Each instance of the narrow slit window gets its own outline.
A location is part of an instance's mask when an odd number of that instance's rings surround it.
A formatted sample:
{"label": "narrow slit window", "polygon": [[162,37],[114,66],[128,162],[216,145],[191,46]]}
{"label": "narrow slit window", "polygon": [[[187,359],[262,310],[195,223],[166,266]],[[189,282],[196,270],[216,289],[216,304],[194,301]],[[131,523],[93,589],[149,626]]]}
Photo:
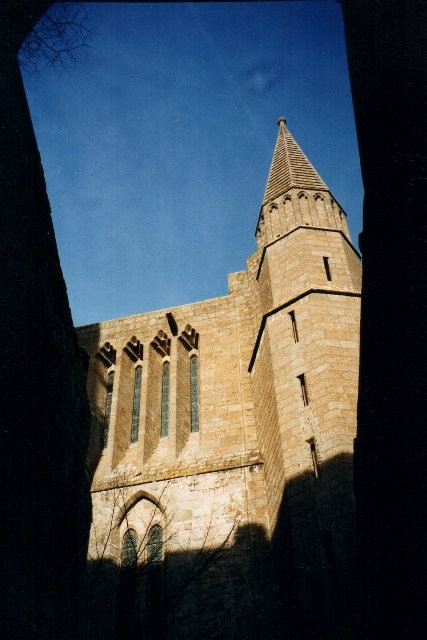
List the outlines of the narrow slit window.
{"label": "narrow slit window", "polygon": [[304,373],[299,376],[297,376],[300,383],[301,393],[302,398],[304,406],[306,406],[309,404],[309,400],[307,391],[307,387]]}
{"label": "narrow slit window", "polygon": [[134,372],[134,382],[133,401],[132,406],[131,429],[130,442],[133,443],[138,441],[139,429],[139,419],[140,407],[141,393],[142,371],[142,366],[137,366]]}
{"label": "narrow slit window", "polygon": [[323,257],[324,267],[326,275],[328,281],[331,281],[332,279],[329,261],[329,257],[324,257],[326,256]]}
{"label": "narrow slit window", "polygon": [[121,563],[122,567],[136,567],[137,563],[137,550],[138,546],[136,530],[132,529],[128,529],[125,533],[123,537],[122,546],[122,559]]}
{"label": "narrow slit window", "polygon": [[113,388],[114,382],[114,371],[110,371],[107,376],[107,391],[105,405],[104,418],[103,441],[103,448],[106,448],[108,444],[109,429],[110,421],[111,409]]}
{"label": "narrow slit window", "polygon": [[169,398],[170,376],[170,363],[166,361],[163,365],[162,383],[161,402],[161,422],[160,437],[168,437],[169,410]]}
{"label": "narrow slit window", "polygon": [[295,313],[294,311],[290,311],[289,314],[291,321],[294,340],[294,341],[296,344],[299,340],[297,326],[296,320]]}
{"label": "narrow slit window", "polygon": [[317,454],[315,438],[313,437],[305,441],[309,444],[313,467],[314,474],[316,478],[316,480],[319,476],[319,463]]}
{"label": "narrow slit window", "polygon": [[191,419],[191,432],[199,432],[199,397],[198,364],[198,360],[196,356],[192,356],[190,360],[190,397]]}
{"label": "narrow slit window", "polygon": [[148,533],[147,546],[147,560],[149,564],[160,564],[163,559],[163,531],[161,525],[153,525],[150,529]]}

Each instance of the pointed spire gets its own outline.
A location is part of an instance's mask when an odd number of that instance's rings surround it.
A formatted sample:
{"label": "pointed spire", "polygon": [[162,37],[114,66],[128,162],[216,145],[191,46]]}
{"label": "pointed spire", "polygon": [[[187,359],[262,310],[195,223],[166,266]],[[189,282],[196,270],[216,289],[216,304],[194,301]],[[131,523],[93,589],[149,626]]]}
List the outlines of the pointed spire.
{"label": "pointed spire", "polygon": [[283,116],[278,119],[279,131],[268,178],[263,200],[263,204],[273,200],[292,188],[323,190],[328,190],[328,188],[311,164],[303,152],[293,138],[286,126],[286,121]]}

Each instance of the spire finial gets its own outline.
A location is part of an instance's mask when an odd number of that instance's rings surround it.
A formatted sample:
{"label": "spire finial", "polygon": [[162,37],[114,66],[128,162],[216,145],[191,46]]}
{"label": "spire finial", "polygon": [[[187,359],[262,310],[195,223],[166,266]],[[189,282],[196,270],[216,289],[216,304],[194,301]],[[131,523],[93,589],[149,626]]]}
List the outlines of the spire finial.
{"label": "spire finial", "polygon": [[284,116],[280,116],[278,119],[277,123],[279,126],[279,128],[282,122],[284,126],[285,124],[286,126],[286,120]]}

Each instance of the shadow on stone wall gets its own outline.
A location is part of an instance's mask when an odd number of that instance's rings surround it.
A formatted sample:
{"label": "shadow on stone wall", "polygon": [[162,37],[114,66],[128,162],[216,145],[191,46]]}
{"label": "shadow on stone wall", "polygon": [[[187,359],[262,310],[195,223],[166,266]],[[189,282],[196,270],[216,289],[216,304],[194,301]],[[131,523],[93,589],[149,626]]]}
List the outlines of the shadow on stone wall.
{"label": "shadow on stone wall", "polygon": [[355,637],[355,615],[357,587],[357,577],[355,573],[355,557],[356,551],[354,503],[352,481],[352,455],[342,454],[320,464],[318,479],[313,473],[305,472],[288,482],[283,495],[279,516],[272,539],[273,581],[276,590],[275,611],[275,625],[278,629],[283,621],[286,629],[281,637],[291,640],[335,640],[351,639]]}
{"label": "shadow on stone wall", "polygon": [[216,640],[239,640],[243,638],[263,638],[268,639],[272,637],[272,595],[270,547],[262,527],[251,525],[238,528],[232,545],[226,549],[213,549],[166,554],[162,563],[150,565],[142,564],[138,568],[122,567],[110,560],[89,561],[87,582],[88,588],[88,630],[87,637],[91,640],[126,640],[137,637],[146,640],[197,640],[202,638]]}
{"label": "shadow on stone wall", "polygon": [[[88,472],[92,481],[95,474],[104,450],[105,406],[101,407],[97,402],[90,403],[90,430],[86,462]],[[105,376],[102,376],[99,368],[93,368],[90,373],[92,377],[95,375],[96,379],[92,380],[92,385],[97,388],[102,389],[106,395],[106,381]],[[81,359],[83,363],[85,388],[87,389],[87,383],[90,367],[90,356],[84,348],[80,346]],[[97,344],[100,331],[98,323],[92,325],[93,339]]]}
{"label": "shadow on stone wall", "polygon": [[112,640],[138,637],[147,640],[229,640],[260,638],[267,640],[341,640],[355,637],[356,576],[355,565],[354,509],[352,487],[352,456],[340,455],[321,465],[318,480],[309,471],[288,482],[283,498],[279,518],[271,543],[267,539],[265,530],[257,524],[238,527],[231,548],[166,554],[162,565],[139,565],[137,569],[122,568],[110,560],[90,561],[88,567],[88,637],[92,640]]}

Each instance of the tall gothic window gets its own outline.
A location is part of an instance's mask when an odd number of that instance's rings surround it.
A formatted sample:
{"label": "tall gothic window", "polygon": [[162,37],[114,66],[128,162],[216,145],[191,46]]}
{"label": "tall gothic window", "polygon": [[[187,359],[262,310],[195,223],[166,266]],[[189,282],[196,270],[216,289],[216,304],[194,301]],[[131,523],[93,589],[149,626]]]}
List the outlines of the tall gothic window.
{"label": "tall gothic window", "polygon": [[114,382],[114,371],[110,371],[107,376],[107,392],[105,405],[104,418],[103,441],[103,447],[106,448],[108,444],[108,440],[110,420],[112,399],[113,388]]}
{"label": "tall gothic window", "polygon": [[135,529],[128,529],[125,533],[123,537],[122,546],[122,563],[121,563],[123,567],[136,567],[137,563],[137,535]]}
{"label": "tall gothic window", "polygon": [[163,557],[163,531],[160,525],[156,524],[151,527],[148,533],[147,546],[147,560],[149,564],[161,564]]}
{"label": "tall gothic window", "polygon": [[134,380],[133,401],[132,406],[131,429],[130,442],[132,443],[137,442],[138,438],[139,426],[139,420],[140,406],[141,392],[142,370],[142,366],[137,366],[134,372]]}
{"label": "tall gothic window", "polygon": [[191,432],[199,432],[199,401],[198,360],[196,356],[192,356],[190,360],[190,398],[191,420]]}
{"label": "tall gothic window", "polygon": [[166,360],[163,365],[162,381],[161,404],[161,422],[160,437],[168,437],[169,417],[169,398],[170,376],[170,363]]}

